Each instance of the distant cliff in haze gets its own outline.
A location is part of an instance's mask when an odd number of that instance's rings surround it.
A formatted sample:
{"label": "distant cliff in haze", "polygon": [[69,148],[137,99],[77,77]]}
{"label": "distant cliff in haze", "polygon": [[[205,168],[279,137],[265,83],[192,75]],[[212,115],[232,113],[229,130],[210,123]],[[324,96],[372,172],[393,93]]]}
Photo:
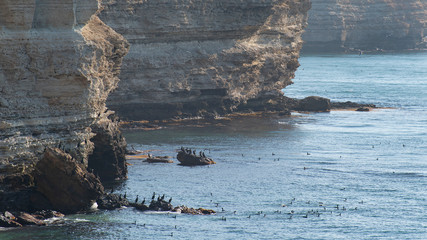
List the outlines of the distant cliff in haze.
{"label": "distant cliff in haze", "polygon": [[423,0],[339,0],[312,0],[312,7],[309,13],[308,26],[303,36],[304,42],[303,52],[320,52],[365,51],[392,50],[427,49],[427,1]]}

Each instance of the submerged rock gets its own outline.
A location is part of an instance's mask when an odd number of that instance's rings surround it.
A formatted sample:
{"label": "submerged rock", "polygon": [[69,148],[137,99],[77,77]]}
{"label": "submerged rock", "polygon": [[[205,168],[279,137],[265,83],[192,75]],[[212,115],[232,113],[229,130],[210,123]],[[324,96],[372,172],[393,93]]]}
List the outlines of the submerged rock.
{"label": "submerged rock", "polygon": [[187,208],[189,207],[183,205],[181,206],[176,207],[172,210],[175,212],[183,213],[187,214],[196,215],[208,215],[217,213],[214,210],[201,208],[196,209],[192,208]]}
{"label": "submerged rock", "polygon": [[155,163],[173,163],[174,161],[170,159],[170,156],[152,156],[147,158],[142,162]]}
{"label": "submerged rock", "polygon": [[374,104],[362,104],[349,101],[345,101],[347,102],[332,102],[331,105],[332,109],[357,109],[368,108],[366,109],[372,108],[376,108],[376,105]]}

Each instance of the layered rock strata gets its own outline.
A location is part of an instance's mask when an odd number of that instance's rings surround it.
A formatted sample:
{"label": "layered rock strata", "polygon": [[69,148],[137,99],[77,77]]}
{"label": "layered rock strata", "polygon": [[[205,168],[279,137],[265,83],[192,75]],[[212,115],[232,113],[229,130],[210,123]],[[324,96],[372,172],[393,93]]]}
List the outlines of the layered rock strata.
{"label": "layered rock strata", "polygon": [[150,119],[148,120],[201,115],[207,115],[214,112],[221,114],[231,112],[241,103],[263,96],[277,96],[281,94],[281,89],[289,85],[299,64],[298,59],[302,42],[301,35],[306,24],[307,12],[310,7],[309,0],[181,0],[177,1],[161,0],[144,0],[118,1],[104,0],[102,4],[101,19],[127,39],[131,44],[130,53],[125,57],[120,78],[119,88],[109,97],[108,106],[117,112],[122,118],[133,120]]}
{"label": "layered rock strata", "polygon": [[[49,156],[47,166],[56,162],[71,161],[82,171],[82,176],[86,176],[90,153],[99,146],[90,140],[100,132],[117,139],[121,137],[117,131],[102,130],[99,126],[109,122],[105,102],[109,93],[117,86],[119,72],[122,60],[128,49],[128,44],[124,38],[106,25],[97,16],[98,0],[39,0],[35,1],[13,0],[2,0],[0,5],[0,101],[0,205],[2,209],[10,206],[4,205],[14,199],[16,209],[29,208],[36,202],[50,206],[58,210],[71,211],[78,209],[96,198],[97,194],[79,200],[74,198],[68,202],[69,209],[55,203],[69,195],[54,194],[47,190],[52,182],[64,183],[64,191],[75,182],[72,178],[69,182],[61,182],[67,174],[56,171],[42,175],[36,167]],[[88,183],[77,186],[83,192],[100,192],[96,178],[86,178]],[[105,144],[101,147],[113,149],[124,143],[120,139],[116,142]],[[55,149],[56,154],[48,154],[48,149]],[[99,129],[94,133],[93,128]]]}
{"label": "layered rock strata", "polygon": [[317,0],[312,2],[312,7],[309,13],[309,23],[303,38],[305,42],[303,52],[330,52],[353,51],[401,50],[416,49],[427,49],[427,1],[423,0],[351,0]]}

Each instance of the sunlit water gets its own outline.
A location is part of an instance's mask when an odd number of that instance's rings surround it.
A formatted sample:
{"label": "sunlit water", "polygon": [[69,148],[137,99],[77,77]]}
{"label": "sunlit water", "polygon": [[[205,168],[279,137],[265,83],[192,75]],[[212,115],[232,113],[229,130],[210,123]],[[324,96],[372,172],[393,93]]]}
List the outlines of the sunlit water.
{"label": "sunlit water", "polygon": [[138,160],[130,160],[129,179],[114,189],[118,193],[126,193],[132,201],[136,196],[150,198],[153,191],[173,198],[172,204],[208,208],[218,211],[216,215],[202,216],[144,213],[131,209],[126,209],[69,216],[63,225],[47,227],[28,227],[0,232],[0,239],[258,239],[427,239],[427,106],[427,53],[414,54],[307,56],[300,58],[301,66],[296,75],[295,84],[285,89],[286,96],[297,97],[319,95],[338,101],[351,101],[376,104],[394,109],[382,109],[369,112],[337,111],[313,114],[295,114],[291,117],[264,118],[251,118],[226,122],[221,126],[193,127],[176,126],[154,131],[136,131],[124,132],[129,144],[140,150],[154,150],[151,154],[176,156],[176,150],[181,146],[202,150],[216,161],[217,165],[197,167],[185,167],[175,164],[148,164]]}

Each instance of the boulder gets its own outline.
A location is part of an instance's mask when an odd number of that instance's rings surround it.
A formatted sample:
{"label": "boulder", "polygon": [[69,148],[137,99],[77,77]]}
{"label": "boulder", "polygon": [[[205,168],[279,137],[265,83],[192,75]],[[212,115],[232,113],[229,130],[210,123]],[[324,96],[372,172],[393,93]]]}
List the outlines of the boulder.
{"label": "boulder", "polygon": [[112,210],[126,206],[130,205],[127,199],[123,197],[120,195],[109,193],[111,194],[105,194],[102,196],[97,200],[98,208],[101,209]]}
{"label": "boulder", "polygon": [[204,157],[204,153],[203,152],[203,156],[197,156],[196,154],[192,153],[191,148],[187,153],[185,149],[181,149],[178,153],[177,158],[181,165],[188,166],[205,165],[216,164],[212,159],[205,156]]}
{"label": "boulder", "polygon": [[149,206],[148,205],[149,210],[156,211],[170,211],[174,208],[173,207],[169,202],[162,200],[156,200],[158,201],[152,200]]}
{"label": "boulder", "polygon": [[17,218],[14,215],[7,211],[3,212],[5,213],[0,214],[0,227],[22,227],[22,225],[21,224],[17,222]]}
{"label": "boulder", "polygon": [[173,209],[174,212],[185,213],[185,214],[198,215],[208,215],[217,213],[214,210],[201,208],[198,209],[190,208],[186,206],[182,205],[183,206],[178,206]]}
{"label": "boulder", "polygon": [[[52,209],[67,213],[73,213],[77,211],[82,210],[90,206],[90,204],[103,194],[103,187],[99,179],[94,174],[90,173],[80,164],[68,154],[57,148],[47,148],[45,151],[44,156],[36,165],[33,175],[36,183],[37,189],[48,201]],[[36,206],[42,203],[34,203]]]}
{"label": "boulder", "polygon": [[310,96],[300,100],[299,101],[299,102],[295,108],[295,110],[299,111],[314,112],[325,112],[330,111],[331,107],[330,99],[325,98],[317,96]]}
{"label": "boulder", "polygon": [[30,213],[21,212],[17,218],[17,220],[20,224],[25,225],[34,225],[43,226],[47,224],[43,221],[44,220],[39,219],[34,215],[28,214]]}

